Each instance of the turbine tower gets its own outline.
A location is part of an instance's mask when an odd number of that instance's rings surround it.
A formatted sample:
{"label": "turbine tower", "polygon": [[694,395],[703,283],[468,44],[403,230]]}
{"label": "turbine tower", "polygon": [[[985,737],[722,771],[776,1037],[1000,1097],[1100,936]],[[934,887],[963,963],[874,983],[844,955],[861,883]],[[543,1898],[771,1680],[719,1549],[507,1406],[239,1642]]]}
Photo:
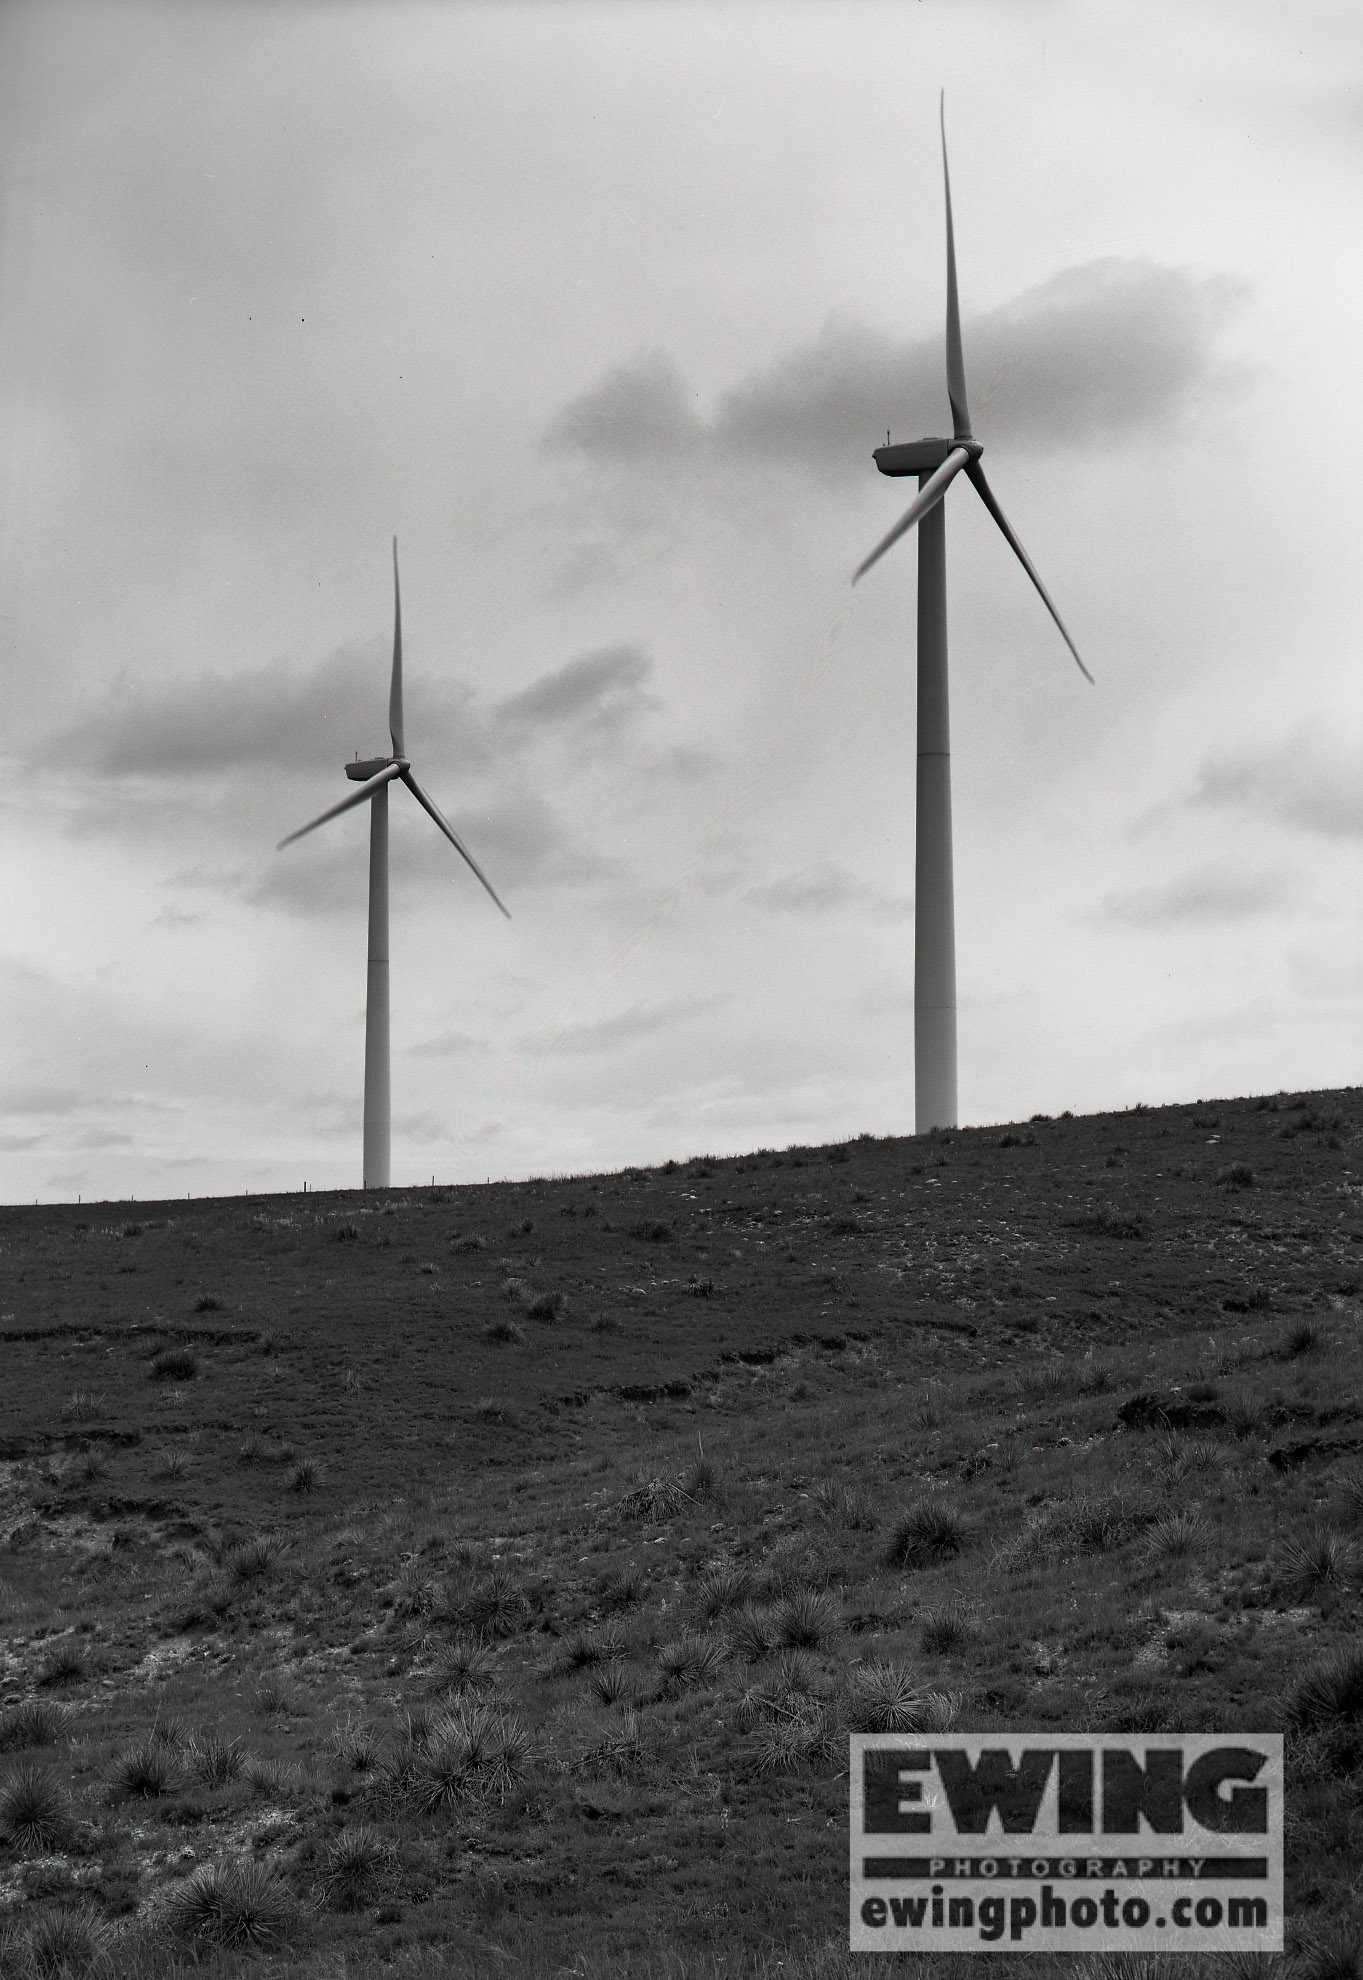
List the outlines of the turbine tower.
{"label": "turbine tower", "polygon": [[942,93],[940,112],[946,219],[946,372],[954,436],[887,445],[874,451],[875,464],[885,476],[917,476],[918,494],[906,512],[853,574],[854,584],[902,535],[919,525],[917,620],[917,754],[915,878],[915,1132],[957,1126],[957,1059],[953,870],[952,860],[944,493],[963,469],[1040,595],[1083,675],[1093,681],[1039,576],[990,489],[981,464],[982,447],[972,434],[966,395]]}
{"label": "turbine tower", "polygon": [[405,752],[403,710],[401,625],[397,540],[393,539],[395,626],[389,709],[392,755],[345,764],[346,776],[363,787],[278,843],[278,851],[337,816],[363,803],[371,804],[368,915],[368,948],[363,1128],[363,1187],[388,1188],[391,1175],[388,831],[388,785],[400,779],[456,849],[504,915],[510,915],[467,848],[416,779]]}

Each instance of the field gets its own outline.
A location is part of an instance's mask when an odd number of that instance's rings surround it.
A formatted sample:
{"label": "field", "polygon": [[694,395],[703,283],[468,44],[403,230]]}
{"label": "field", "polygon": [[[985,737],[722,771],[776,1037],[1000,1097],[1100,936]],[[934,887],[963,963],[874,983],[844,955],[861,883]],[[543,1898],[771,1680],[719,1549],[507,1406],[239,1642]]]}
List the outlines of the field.
{"label": "field", "polygon": [[[848,1728],[1286,1730],[1289,1962],[1307,1980],[1363,1973],[1363,1092],[1354,1088],[669,1163],[663,1169],[470,1188],[0,1210],[0,1974],[502,1975],[830,1980],[918,1968],[845,1951]],[[986,1976],[1052,1967],[996,1955]],[[1153,1963],[1188,1980],[1217,1961]]]}

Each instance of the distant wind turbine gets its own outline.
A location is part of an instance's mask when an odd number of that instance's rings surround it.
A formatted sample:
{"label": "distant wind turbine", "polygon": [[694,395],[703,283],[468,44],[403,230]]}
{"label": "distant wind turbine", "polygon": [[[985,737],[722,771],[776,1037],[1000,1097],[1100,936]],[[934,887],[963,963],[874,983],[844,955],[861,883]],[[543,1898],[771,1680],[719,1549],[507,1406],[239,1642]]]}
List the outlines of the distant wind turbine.
{"label": "distant wind turbine", "polygon": [[399,778],[462,857],[503,914],[510,915],[473,857],[411,771],[404,744],[400,598],[396,541],[394,537],[395,630],[388,720],[394,753],[390,756],[346,763],[346,775],[363,787],[278,843],[278,851],[337,816],[361,804],[371,803],[368,923],[368,955],[363,1126],[363,1187],[384,1189],[390,1185],[391,1164],[388,837],[388,785]]}
{"label": "distant wind turbine", "polygon": [[1039,593],[1082,673],[1092,680],[1045,587],[990,489],[980,462],[983,447],[972,435],[966,395],[942,92],[940,114],[946,213],[947,281],[946,304],[946,370],[954,436],[884,446],[872,455],[883,475],[918,477],[919,492],[907,511],[853,574],[854,583],[902,536],[919,524],[919,562],[917,608],[917,745],[915,929],[915,1131],[957,1125],[957,1051],[948,684],[944,496],[955,475],[964,470]]}

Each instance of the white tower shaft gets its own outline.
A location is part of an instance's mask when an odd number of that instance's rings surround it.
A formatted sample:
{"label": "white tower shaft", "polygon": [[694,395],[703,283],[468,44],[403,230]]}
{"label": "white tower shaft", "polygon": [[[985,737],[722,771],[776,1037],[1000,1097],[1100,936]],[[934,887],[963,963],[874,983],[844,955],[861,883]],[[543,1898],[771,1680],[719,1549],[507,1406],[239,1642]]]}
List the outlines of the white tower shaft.
{"label": "white tower shaft", "polygon": [[[915,1132],[957,1126],[957,1043],[946,596],[945,504],[939,500],[918,522],[919,544],[917,615],[917,751],[915,883]],[[930,477],[920,473],[920,490]]]}
{"label": "white tower shaft", "polygon": [[363,1184],[366,1189],[390,1186],[391,1152],[388,853],[388,788],[386,784],[370,798],[370,852],[367,987],[363,1124]]}

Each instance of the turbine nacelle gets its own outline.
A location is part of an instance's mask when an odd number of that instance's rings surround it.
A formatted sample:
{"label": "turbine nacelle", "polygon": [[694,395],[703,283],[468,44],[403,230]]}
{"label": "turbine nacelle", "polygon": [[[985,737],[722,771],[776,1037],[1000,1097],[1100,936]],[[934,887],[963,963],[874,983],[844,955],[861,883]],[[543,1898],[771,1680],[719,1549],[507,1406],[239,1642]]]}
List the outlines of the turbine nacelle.
{"label": "turbine nacelle", "polygon": [[358,759],[344,766],[346,777],[353,781],[365,782],[400,759],[391,757],[378,757],[371,759]]}
{"label": "turbine nacelle", "polygon": [[978,460],[983,451],[982,444],[972,439],[957,440],[950,438],[929,437],[914,441],[890,444],[874,450],[873,459],[881,474],[894,477],[915,476],[933,472],[944,464],[951,453],[959,449]]}

